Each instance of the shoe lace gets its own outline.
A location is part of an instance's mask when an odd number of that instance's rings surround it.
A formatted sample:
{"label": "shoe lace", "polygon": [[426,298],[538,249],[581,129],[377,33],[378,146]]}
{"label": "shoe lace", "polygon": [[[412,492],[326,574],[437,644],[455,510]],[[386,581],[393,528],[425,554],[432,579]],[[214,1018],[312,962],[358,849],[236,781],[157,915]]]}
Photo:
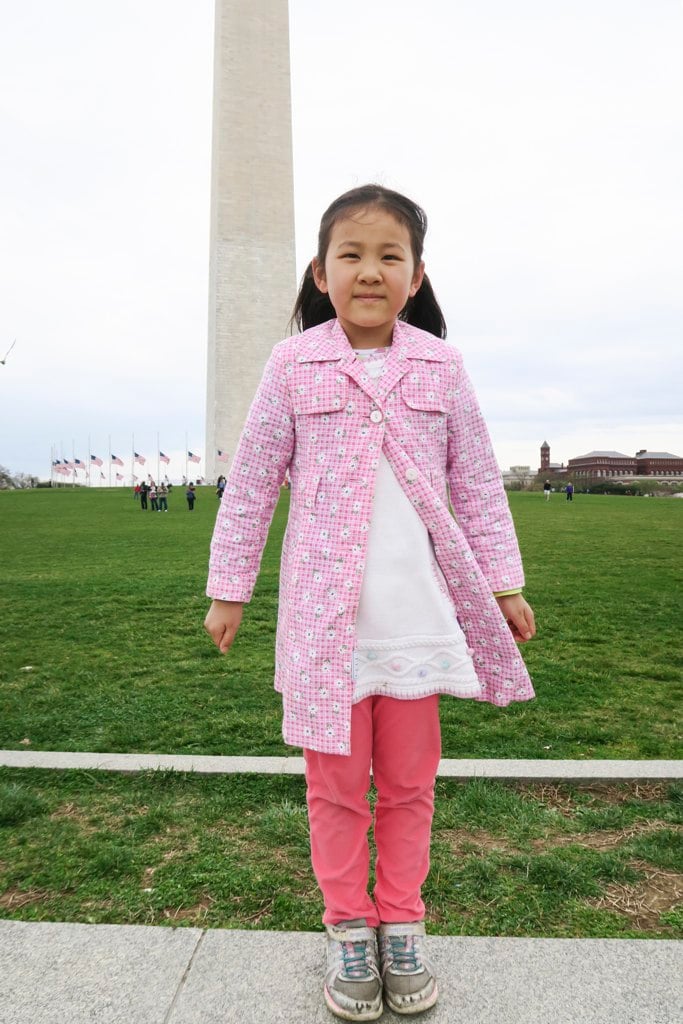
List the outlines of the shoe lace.
{"label": "shoe lace", "polygon": [[356,942],[346,941],[341,944],[343,964],[343,973],[349,977],[356,980],[369,978],[372,973],[367,963],[367,941],[362,941]]}
{"label": "shoe lace", "polygon": [[417,971],[421,966],[418,957],[418,953],[413,936],[398,936],[390,935],[389,938],[392,965],[403,971]]}

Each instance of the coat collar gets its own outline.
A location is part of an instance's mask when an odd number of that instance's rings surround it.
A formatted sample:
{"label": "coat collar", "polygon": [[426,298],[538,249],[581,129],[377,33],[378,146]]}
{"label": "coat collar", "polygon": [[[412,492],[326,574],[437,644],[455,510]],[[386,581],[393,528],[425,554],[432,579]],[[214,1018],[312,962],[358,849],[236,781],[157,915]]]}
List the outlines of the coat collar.
{"label": "coat collar", "polygon": [[[299,363],[341,360],[348,363],[356,360],[355,352],[338,320],[334,319],[306,331],[299,337],[297,345]],[[394,328],[390,357],[400,362],[411,359],[417,359],[440,362],[448,362],[449,356],[444,349],[444,344],[437,338],[402,321],[397,321]]]}
{"label": "coat collar", "polygon": [[440,362],[448,362],[449,356],[443,342],[428,333],[415,328],[401,321],[397,321],[394,328],[390,350],[388,354],[384,373],[380,378],[372,379],[368,374],[361,360],[357,358],[339,321],[335,319],[311,329],[300,336],[297,346],[299,363],[339,361],[339,369],[349,376],[378,404],[382,406],[387,396],[409,370],[412,360],[424,360]]}

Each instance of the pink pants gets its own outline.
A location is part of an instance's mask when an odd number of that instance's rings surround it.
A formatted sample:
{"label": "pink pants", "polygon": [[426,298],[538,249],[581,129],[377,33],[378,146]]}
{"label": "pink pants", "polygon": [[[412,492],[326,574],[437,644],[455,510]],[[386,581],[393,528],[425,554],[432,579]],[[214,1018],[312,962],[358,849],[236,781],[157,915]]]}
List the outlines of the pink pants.
{"label": "pink pants", "polygon": [[[312,865],[325,902],[324,924],[365,917],[369,926],[422,920],[425,910],[420,891],[429,869],[429,851],[434,801],[434,783],[441,752],[438,695],[414,700],[402,700],[381,696],[367,697],[352,707],[351,756],[324,754],[304,749],[305,757]],[[368,893],[369,851],[368,835],[372,817],[367,799],[371,766],[378,797],[375,810],[374,837],[377,850],[376,881],[372,899]]]}

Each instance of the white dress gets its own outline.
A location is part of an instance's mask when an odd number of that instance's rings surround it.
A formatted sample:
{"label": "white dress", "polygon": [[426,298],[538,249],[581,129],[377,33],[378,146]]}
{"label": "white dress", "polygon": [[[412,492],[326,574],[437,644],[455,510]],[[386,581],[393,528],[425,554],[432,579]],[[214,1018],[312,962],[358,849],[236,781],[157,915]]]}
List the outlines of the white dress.
{"label": "white dress", "polygon": [[[382,695],[405,699],[415,699],[439,692],[462,697],[476,696],[482,691],[463,632],[457,620],[444,578],[437,563],[428,531],[398,482],[383,453],[378,466],[365,569],[356,621],[357,644],[353,657],[354,703],[370,695]],[[388,349],[355,350],[371,378],[382,375]]]}

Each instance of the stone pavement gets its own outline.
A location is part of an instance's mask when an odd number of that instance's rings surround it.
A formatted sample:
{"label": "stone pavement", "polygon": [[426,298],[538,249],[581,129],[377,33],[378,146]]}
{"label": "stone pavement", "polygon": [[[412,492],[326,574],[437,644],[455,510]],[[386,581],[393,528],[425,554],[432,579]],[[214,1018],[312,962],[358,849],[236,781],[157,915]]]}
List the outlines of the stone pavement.
{"label": "stone pavement", "polygon": [[[218,1024],[332,1024],[336,1019],[325,1009],[321,992],[324,940],[321,934],[134,926],[32,923],[0,920],[0,1024]],[[429,1024],[680,1024],[683,1020],[683,944],[664,940],[543,939],[433,936],[427,941],[440,978],[441,999],[433,1009],[415,1019]],[[384,1013],[383,1024],[398,1024],[411,1018]]]}

